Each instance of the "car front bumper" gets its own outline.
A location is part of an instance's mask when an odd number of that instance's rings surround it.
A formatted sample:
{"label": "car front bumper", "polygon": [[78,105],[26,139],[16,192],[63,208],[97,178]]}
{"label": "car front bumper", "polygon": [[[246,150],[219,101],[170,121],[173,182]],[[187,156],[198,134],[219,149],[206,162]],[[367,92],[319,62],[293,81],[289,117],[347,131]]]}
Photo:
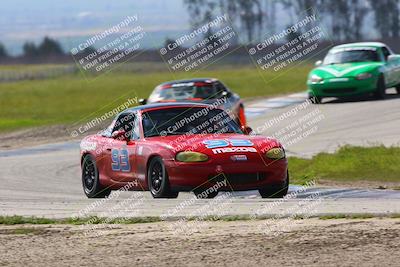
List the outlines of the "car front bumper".
{"label": "car front bumper", "polygon": [[308,90],[309,95],[320,97],[336,97],[357,95],[362,94],[375,92],[377,84],[377,77],[372,77],[368,79],[362,80],[358,80],[353,77],[344,77],[342,78],[336,78],[326,79],[320,83],[315,83],[307,82]]}
{"label": "car front bumper", "polygon": [[207,188],[212,187],[215,183],[224,179],[228,181],[227,185],[218,189],[221,191],[229,191],[254,190],[268,187],[269,186],[279,186],[285,184],[287,176],[287,171],[288,165],[285,159],[268,162],[242,162],[218,164],[202,163],[185,163],[177,162],[173,160],[165,162],[169,178],[170,185],[173,190],[182,191],[190,191],[196,188]]}

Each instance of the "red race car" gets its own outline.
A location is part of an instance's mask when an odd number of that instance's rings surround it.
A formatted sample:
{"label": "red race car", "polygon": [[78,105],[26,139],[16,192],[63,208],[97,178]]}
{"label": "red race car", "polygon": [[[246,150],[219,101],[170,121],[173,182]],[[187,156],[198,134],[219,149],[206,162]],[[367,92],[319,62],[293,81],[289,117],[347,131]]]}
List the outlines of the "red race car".
{"label": "red race car", "polygon": [[252,135],[250,127],[238,126],[229,112],[214,105],[195,103],[157,103],[128,109],[119,114],[107,129],[100,133],[84,138],[81,143],[81,156],[82,180],[84,192],[88,198],[107,197],[114,190],[122,188],[130,190],[149,190],[154,198],[177,198],[179,191],[192,191],[200,198],[213,198],[221,191],[260,190],[261,197],[284,197],[287,193],[289,180],[285,150],[278,141],[267,137]]}

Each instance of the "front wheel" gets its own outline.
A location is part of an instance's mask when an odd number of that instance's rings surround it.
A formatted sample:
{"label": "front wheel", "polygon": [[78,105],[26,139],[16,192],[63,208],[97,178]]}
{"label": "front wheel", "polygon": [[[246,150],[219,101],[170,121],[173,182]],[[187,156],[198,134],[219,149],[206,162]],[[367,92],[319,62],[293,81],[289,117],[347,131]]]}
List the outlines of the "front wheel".
{"label": "front wheel", "polygon": [[321,104],[322,100],[322,97],[318,96],[309,95],[308,98],[311,102],[311,103],[316,104]]}
{"label": "front wheel", "polygon": [[386,87],[384,79],[385,78],[381,75],[378,80],[377,85],[376,92],[375,90],[374,95],[375,99],[384,99],[386,96]]}
{"label": "front wheel", "polygon": [[260,189],[259,192],[262,198],[282,198],[287,195],[289,184],[289,174],[287,170],[287,176],[285,181],[283,185],[279,186],[270,186],[266,188]]}
{"label": "front wheel", "polygon": [[400,94],[400,84],[395,87],[397,95],[398,94]]}
{"label": "front wheel", "polygon": [[111,192],[111,189],[101,186],[99,179],[99,174],[94,157],[89,154],[83,158],[82,165],[82,183],[84,192],[88,198],[104,198],[109,196]]}
{"label": "front wheel", "polygon": [[179,193],[180,192],[171,191],[170,188],[168,176],[166,169],[161,157],[154,157],[150,162],[147,173],[149,189],[154,199],[155,198],[177,198]]}

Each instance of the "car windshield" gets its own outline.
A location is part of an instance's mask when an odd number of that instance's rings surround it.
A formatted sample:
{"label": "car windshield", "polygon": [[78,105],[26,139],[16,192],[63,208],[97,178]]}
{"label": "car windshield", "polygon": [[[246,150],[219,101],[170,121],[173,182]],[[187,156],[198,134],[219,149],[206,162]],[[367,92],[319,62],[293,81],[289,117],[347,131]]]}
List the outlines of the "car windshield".
{"label": "car windshield", "polygon": [[204,134],[227,133],[238,133],[243,134],[240,128],[224,110],[200,107],[183,107],[181,108],[172,108],[153,110],[143,113],[142,123],[145,137],[190,134]]}
{"label": "car windshield", "polygon": [[149,98],[151,102],[163,101],[168,100],[188,100],[192,99],[194,100],[198,99],[217,98],[217,91],[213,84],[205,83],[186,83],[184,84],[175,84],[172,86],[167,88],[163,87],[156,88],[155,90]]}
{"label": "car windshield", "polygon": [[372,48],[364,48],[362,49],[351,49],[335,50],[328,53],[324,60],[324,65],[334,64],[338,64],[356,62],[375,62],[379,61],[379,57],[377,52],[376,49]]}

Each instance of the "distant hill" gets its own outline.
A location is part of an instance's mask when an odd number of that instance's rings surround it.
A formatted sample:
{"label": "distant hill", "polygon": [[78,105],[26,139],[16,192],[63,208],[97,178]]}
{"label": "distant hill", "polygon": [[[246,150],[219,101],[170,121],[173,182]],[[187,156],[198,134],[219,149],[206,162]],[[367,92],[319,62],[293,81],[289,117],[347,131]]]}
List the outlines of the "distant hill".
{"label": "distant hill", "polygon": [[[45,36],[50,36],[60,41],[64,49],[68,50],[88,37],[117,23],[129,15],[138,15],[142,26],[152,33],[153,42],[162,44],[167,37],[176,37],[185,32],[190,28],[188,16],[182,0],[148,0],[144,1],[128,0],[111,1],[107,0],[71,0],[65,1],[43,0],[34,1],[28,0],[13,0],[11,1],[2,1],[0,11],[0,42],[4,43],[8,51],[12,54],[19,54],[22,50],[22,45],[26,40],[37,42]],[[152,46],[150,42],[144,46]]]}

